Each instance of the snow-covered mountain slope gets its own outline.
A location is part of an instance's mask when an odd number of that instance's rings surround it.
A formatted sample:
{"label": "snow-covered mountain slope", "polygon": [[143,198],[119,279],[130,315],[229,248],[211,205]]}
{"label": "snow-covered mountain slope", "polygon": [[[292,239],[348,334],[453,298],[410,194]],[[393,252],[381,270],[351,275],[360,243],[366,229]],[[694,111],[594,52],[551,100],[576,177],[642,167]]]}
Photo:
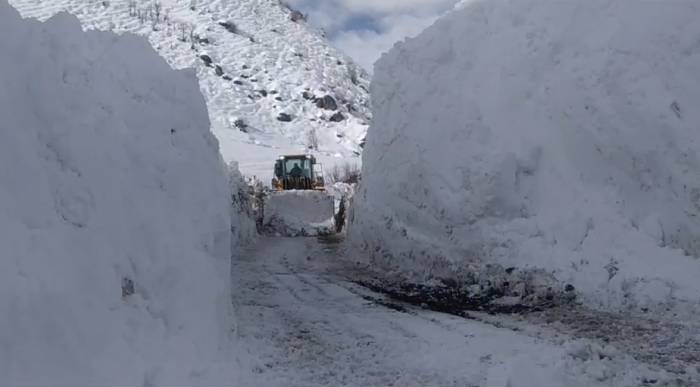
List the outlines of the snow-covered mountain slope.
{"label": "snow-covered mountain slope", "polygon": [[108,32],[83,32],[77,18],[63,13],[44,23],[23,19],[5,0],[0,1],[0,84],[0,386],[29,386],[120,387],[131,386],[225,386],[239,378],[231,352],[230,256],[233,225],[236,246],[249,234],[251,221],[236,211],[229,220],[232,191],[242,189],[239,177],[232,173],[231,186],[209,125],[206,106],[193,71],[173,71],[143,38],[132,35],[119,36]]}
{"label": "snow-covered mountain slope", "polygon": [[[695,1],[483,1],[469,1],[415,38],[397,46],[377,63],[371,91],[375,114],[364,156],[362,186],[356,196],[351,239],[371,256],[377,265],[419,277],[444,276],[501,286],[499,290],[517,298],[541,285],[545,290],[553,276],[562,289],[574,292],[596,307],[642,311],[699,311],[700,281],[700,123],[700,22],[700,6]],[[526,288],[506,287],[512,285],[524,279]]]}
{"label": "snow-covered mountain slope", "polygon": [[207,101],[213,131],[220,141],[223,155],[227,161],[237,160],[243,173],[271,176],[273,159],[280,153],[300,153],[316,147],[320,159],[328,161],[338,158],[356,158],[370,119],[367,73],[347,57],[331,47],[321,33],[312,29],[291,10],[278,0],[25,0],[10,0],[23,16],[44,19],[60,11],[66,11],[78,16],[85,28],[123,32],[127,31],[146,36],[162,56],[175,68],[195,67],[200,81],[200,87]]}

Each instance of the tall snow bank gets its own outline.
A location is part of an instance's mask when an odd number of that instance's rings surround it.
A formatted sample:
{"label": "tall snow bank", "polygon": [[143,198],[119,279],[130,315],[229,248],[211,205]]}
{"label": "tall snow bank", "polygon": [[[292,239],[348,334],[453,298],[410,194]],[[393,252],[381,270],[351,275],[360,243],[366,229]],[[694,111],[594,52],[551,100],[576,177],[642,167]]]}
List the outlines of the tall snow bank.
{"label": "tall snow bank", "polygon": [[241,173],[237,162],[233,161],[228,164],[229,184],[231,199],[230,213],[231,215],[231,248],[234,255],[243,251],[242,246],[249,245],[257,238],[256,215],[253,210],[253,198],[249,190],[249,187]]}
{"label": "tall snow bank", "polygon": [[210,132],[205,103],[193,72],[172,71],[143,38],[99,32],[83,32],[76,18],[61,14],[44,23],[22,19],[4,0],[0,2],[0,130],[0,386],[216,386],[232,383],[232,364],[223,364],[231,326],[229,269],[230,265],[230,191],[216,141]]}
{"label": "tall snow bank", "polygon": [[508,1],[469,1],[417,37],[395,47],[376,64],[373,86],[374,119],[364,155],[362,188],[356,196],[350,237],[378,267],[423,279],[438,277],[462,278],[475,271],[483,274],[485,265],[539,272],[546,286],[553,273],[557,284],[570,284],[588,302],[601,307],[649,309],[683,305],[697,308],[700,291],[700,109],[700,5],[693,1],[565,1],[559,2],[514,0]]}

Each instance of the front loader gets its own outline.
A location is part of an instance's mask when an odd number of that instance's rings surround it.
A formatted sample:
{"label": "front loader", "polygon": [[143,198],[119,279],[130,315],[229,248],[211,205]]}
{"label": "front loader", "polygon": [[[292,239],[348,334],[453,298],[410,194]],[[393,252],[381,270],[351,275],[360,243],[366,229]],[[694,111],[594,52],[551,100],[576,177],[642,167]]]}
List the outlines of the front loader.
{"label": "front loader", "polygon": [[325,191],[325,183],[322,171],[322,165],[317,162],[315,157],[311,155],[287,155],[281,157],[275,162],[274,171],[274,176],[272,180],[272,188],[277,191],[294,190],[314,190]]}
{"label": "front loader", "polygon": [[267,232],[287,236],[309,236],[332,233],[334,229],[334,218],[335,198],[325,192],[325,184],[321,166],[313,155],[287,155],[277,158],[274,167],[274,176],[272,180],[272,192],[264,205],[263,227]]}

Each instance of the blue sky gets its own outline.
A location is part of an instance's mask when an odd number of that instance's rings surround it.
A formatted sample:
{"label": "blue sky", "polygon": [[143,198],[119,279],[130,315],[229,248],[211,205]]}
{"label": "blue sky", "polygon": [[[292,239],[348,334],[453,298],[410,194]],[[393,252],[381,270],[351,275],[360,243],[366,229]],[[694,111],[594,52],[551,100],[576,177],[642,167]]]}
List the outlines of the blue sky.
{"label": "blue sky", "polygon": [[414,36],[434,22],[436,18],[453,7],[459,0],[288,0],[289,4],[309,15],[309,23],[326,31],[327,35],[334,45],[345,52],[370,71],[375,60],[385,51],[392,47],[394,43],[408,36]]}

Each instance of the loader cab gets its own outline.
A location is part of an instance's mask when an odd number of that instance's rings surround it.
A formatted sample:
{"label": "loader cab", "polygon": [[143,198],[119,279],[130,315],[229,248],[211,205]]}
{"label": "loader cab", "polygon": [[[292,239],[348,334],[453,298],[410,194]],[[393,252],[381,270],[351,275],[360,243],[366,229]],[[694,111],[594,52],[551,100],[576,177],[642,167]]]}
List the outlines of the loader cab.
{"label": "loader cab", "polygon": [[322,166],[317,162],[315,157],[311,155],[289,155],[282,156],[276,160],[274,168],[274,177],[272,180],[272,188],[279,191],[286,190],[325,190],[325,184],[322,173]]}

